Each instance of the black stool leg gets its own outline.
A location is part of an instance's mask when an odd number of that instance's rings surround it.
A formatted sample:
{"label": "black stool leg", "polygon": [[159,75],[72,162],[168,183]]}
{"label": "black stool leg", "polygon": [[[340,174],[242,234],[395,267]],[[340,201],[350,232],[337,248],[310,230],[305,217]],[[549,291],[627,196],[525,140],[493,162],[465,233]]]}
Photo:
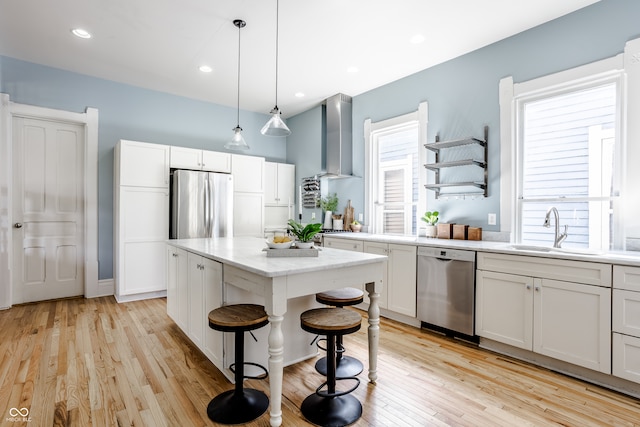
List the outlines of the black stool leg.
{"label": "black stool leg", "polygon": [[[341,395],[330,397],[319,395],[317,392],[305,398],[301,406],[301,411],[305,418],[314,424],[325,427],[342,427],[352,424],[360,418],[362,414],[362,406],[358,400],[353,396],[349,395]],[[327,390],[326,394],[336,394],[336,367],[337,363],[336,354],[336,335],[327,335]]]}
{"label": "black stool leg", "polygon": [[[336,378],[343,378],[360,375],[364,368],[363,364],[357,359],[353,357],[343,355],[343,338],[341,335],[337,337],[337,345],[338,349],[336,352]],[[328,369],[327,368],[327,357],[322,357],[316,362],[315,367],[320,374],[327,376]]]}
{"label": "black stool leg", "polygon": [[209,404],[207,410],[208,417],[215,422],[223,424],[237,424],[249,422],[257,418],[265,412],[269,405],[269,399],[262,391],[251,389],[243,388],[244,372],[244,332],[238,330],[235,334],[235,370],[234,374],[235,382],[235,388],[222,393],[214,398]]}

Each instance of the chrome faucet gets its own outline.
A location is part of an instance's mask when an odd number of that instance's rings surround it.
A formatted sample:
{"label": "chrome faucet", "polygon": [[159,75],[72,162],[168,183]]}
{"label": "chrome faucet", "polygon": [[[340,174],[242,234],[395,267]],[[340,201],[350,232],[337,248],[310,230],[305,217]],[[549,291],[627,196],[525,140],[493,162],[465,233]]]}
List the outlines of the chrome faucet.
{"label": "chrome faucet", "polygon": [[553,248],[560,248],[562,243],[568,236],[567,230],[568,226],[564,224],[564,232],[562,233],[559,232],[559,215],[558,211],[554,206],[548,209],[546,214],[543,226],[547,228],[551,227],[550,226],[550,215],[553,211],[555,222],[555,238]]}

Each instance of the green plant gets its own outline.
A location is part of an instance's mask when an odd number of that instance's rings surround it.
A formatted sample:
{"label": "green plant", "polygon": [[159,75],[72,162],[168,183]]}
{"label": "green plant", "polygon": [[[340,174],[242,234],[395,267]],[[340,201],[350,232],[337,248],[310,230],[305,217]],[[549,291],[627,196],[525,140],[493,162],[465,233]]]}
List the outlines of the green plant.
{"label": "green plant", "polygon": [[352,225],[360,225],[360,224],[357,220],[353,220],[351,224]]}
{"label": "green plant", "polygon": [[288,223],[291,233],[297,237],[300,242],[307,242],[312,241],[313,237],[322,230],[322,224],[318,223],[307,224],[307,225],[303,227],[302,224],[298,223],[293,220],[289,220]]}
{"label": "green plant", "polygon": [[439,220],[439,212],[437,211],[428,211],[424,213],[423,217],[421,217],[421,220],[425,222],[429,225],[436,225]]}
{"label": "green plant", "polygon": [[323,211],[327,211],[336,212],[338,205],[338,198],[336,193],[332,193],[324,197],[320,200],[320,205]]}

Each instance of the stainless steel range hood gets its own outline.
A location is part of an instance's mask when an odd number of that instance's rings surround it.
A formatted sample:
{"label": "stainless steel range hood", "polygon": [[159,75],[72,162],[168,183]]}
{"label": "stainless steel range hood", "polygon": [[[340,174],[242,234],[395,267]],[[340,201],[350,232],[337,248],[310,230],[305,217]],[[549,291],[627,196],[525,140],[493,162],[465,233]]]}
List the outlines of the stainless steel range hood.
{"label": "stainless steel range hood", "polygon": [[353,172],[352,165],[352,97],[342,94],[337,94],[325,100],[326,108],[326,150],[325,155],[326,163],[325,172],[321,176],[329,178],[338,178],[351,177]]}

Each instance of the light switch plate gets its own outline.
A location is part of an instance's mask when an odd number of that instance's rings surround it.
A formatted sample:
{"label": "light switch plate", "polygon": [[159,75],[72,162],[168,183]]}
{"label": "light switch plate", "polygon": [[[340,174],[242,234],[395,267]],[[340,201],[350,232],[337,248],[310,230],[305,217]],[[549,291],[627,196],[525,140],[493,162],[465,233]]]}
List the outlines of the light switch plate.
{"label": "light switch plate", "polygon": [[488,225],[496,225],[497,220],[496,218],[496,214],[494,213],[489,213],[488,216]]}

